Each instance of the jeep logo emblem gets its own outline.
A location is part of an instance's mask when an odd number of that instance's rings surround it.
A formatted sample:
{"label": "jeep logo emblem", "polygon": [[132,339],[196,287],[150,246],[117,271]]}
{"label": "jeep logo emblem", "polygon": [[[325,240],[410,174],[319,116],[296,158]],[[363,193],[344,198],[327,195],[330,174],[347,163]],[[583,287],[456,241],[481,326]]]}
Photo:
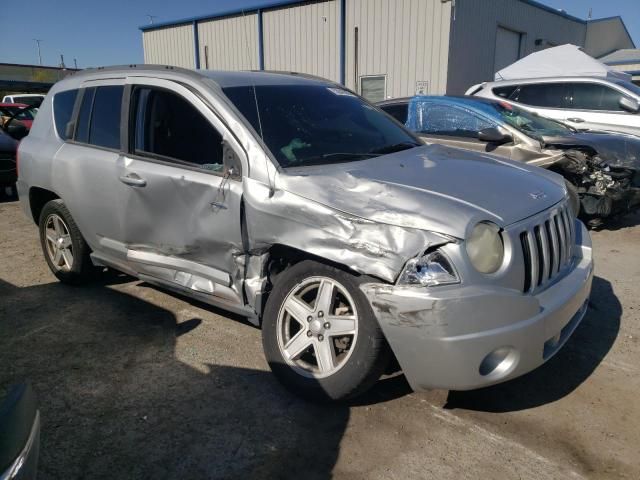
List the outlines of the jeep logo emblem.
{"label": "jeep logo emblem", "polygon": [[537,192],[532,192],[528,194],[535,200],[543,199],[546,198],[546,194],[544,192],[540,191],[535,191]]}

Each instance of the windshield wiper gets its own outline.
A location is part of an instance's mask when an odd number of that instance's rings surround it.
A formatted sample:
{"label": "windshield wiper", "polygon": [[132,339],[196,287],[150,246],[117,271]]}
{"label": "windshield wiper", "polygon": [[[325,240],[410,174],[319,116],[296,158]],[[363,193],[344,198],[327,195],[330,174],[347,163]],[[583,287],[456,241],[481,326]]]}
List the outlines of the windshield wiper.
{"label": "windshield wiper", "polygon": [[367,158],[380,156],[382,153],[366,152],[334,152],[298,160],[290,162],[288,166],[300,166],[324,164],[335,163],[354,159],[358,160]]}
{"label": "windshield wiper", "polygon": [[389,145],[376,149],[370,151],[370,153],[375,154],[387,154],[401,151],[421,146],[421,144],[413,142],[402,142],[398,143]]}

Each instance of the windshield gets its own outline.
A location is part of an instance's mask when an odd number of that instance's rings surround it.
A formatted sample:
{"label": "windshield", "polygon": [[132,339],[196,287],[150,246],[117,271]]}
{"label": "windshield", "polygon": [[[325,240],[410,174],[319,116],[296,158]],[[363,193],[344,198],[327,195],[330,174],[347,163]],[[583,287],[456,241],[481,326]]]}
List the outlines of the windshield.
{"label": "windshield", "polygon": [[10,117],[19,112],[15,117],[18,120],[33,120],[34,118],[32,109],[24,110],[25,107],[0,107],[0,115]]}
{"label": "windshield", "polygon": [[483,110],[501,123],[504,122],[529,136],[539,139],[543,136],[557,136],[566,135],[574,130],[561,123],[529,112],[513,106],[505,102],[497,102],[495,103],[486,103]]}
{"label": "windshield", "polygon": [[622,80],[614,80],[615,83],[631,92],[640,97],[640,86],[630,82]]}
{"label": "windshield", "polygon": [[39,96],[14,96],[13,99],[14,103],[19,103],[26,104],[26,105],[39,107],[43,101],[43,97]]}
{"label": "windshield", "polygon": [[224,92],[253,127],[282,167],[289,167],[324,164],[360,160],[421,145],[413,135],[398,125],[385,114],[356,95],[341,88],[322,85],[260,85],[255,87],[249,86],[223,88]]}

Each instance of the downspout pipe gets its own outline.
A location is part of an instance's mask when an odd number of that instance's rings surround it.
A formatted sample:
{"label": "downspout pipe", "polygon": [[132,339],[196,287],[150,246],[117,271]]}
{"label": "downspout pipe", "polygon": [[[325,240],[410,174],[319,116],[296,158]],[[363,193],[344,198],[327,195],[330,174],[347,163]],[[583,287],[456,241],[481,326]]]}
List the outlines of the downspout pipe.
{"label": "downspout pipe", "polygon": [[194,61],[195,67],[196,69],[200,69],[199,39],[198,28],[198,24],[196,19],[192,23],[193,28],[194,44]]}
{"label": "downspout pipe", "polygon": [[257,26],[258,30],[257,34],[258,38],[258,56],[259,70],[264,70],[264,53],[263,30],[263,13],[262,9],[258,9],[257,14]]}
{"label": "downspout pipe", "polygon": [[346,0],[340,0],[340,83],[345,86],[346,54],[345,50],[346,48]]}

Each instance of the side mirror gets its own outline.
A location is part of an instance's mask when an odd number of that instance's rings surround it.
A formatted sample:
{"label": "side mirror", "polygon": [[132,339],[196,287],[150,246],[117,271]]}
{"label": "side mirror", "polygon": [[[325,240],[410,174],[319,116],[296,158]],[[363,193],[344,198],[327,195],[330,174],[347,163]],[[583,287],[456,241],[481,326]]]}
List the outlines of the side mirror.
{"label": "side mirror", "polygon": [[622,96],[619,101],[619,106],[624,110],[631,113],[638,113],[640,110],[640,103],[635,99],[628,97]]}
{"label": "side mirror", "polygon": [[477,138],[481,141],[500,145],[508,143],[513,141],[513,136],[507,133],[504,133],[497,128],[493,127],[489,127],[479,131]]}

